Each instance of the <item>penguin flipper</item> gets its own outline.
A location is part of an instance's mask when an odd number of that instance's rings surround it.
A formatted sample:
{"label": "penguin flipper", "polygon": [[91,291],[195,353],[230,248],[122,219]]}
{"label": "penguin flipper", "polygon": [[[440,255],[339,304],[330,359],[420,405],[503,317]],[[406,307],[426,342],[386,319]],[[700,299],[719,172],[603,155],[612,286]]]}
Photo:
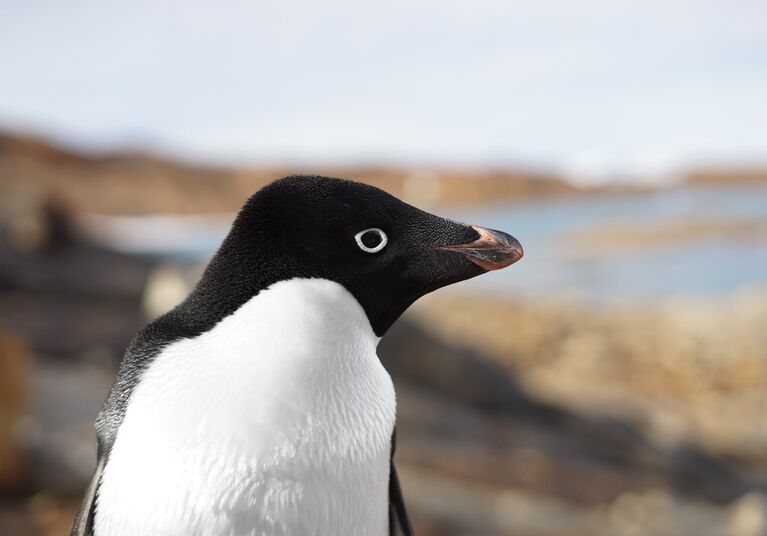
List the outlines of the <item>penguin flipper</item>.
{"label": "penguin flipper", "polygon": [[413,536],[413,531],[405,506],[397,474],[395,465],[391,463],[390,475],[389,500],[390,536]]}
{"label": "penguin flipper", "polygon": [[396,446],[396,427],[392,434],[391,445],[390,478],[389,487],[389,530],[390,536],[413,536],[413,530],[406,510],[397,472],[393,459]]}
{"label": "penguin flipper", "polygon": [[81,506],[73,522],[69,536],[94,536],[94,518],[97,492],[104,466],[105,457],[99,457],[98,463],[91,481],[87,489]]}

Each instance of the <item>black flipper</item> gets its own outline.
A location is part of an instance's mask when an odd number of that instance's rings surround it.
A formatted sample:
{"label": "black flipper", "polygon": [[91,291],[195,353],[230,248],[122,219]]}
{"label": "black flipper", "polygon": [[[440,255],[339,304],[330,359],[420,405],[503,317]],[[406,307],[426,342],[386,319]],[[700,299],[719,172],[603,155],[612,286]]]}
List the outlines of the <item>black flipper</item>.
{"label": "black flipper", "polygon": [[413,536],[413,531],[406,509],[395,465],[393,459],[396,447],[396,427],[392,435],[391,446],[390,476],[389,489],[389,530],[390,536]]}
{"label": "black flipper", "polygon": [[105,457],[101,456],[99,460],[92,479],[87,489],[81,506],[75,518],[70,532],[70,536],[94,536],[94,520],[97,492],[104,466]]}

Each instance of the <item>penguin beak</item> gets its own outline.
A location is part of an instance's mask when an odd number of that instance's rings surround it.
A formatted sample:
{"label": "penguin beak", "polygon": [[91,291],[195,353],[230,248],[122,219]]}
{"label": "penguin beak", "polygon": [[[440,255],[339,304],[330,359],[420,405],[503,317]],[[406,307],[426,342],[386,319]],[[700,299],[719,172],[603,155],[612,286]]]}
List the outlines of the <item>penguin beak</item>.
{"label": "penguin beak", "polygon": [[510,235],[500,231],[488,229],[472,225],[471,227],[479,234],[478,238],[472,242],[438,247],[442,250],[458,252],[464,255],[472,262],[487,271],[502,269],[521,259],[523,255],[523,249],[519,241]]}

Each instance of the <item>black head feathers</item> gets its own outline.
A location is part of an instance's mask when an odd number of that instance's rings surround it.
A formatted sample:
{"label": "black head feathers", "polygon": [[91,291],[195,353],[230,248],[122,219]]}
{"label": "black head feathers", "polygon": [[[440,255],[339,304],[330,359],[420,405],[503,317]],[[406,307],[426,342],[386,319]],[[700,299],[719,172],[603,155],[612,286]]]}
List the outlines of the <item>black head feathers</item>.
{"label": "black head feathers", "polygon": [[314,176],[291,176],[273,182],[252,196],[239,213],[228,236],[205,272],[199,285],[188,301],[224,313],[233,311],[261,290],[276,282],[296,278],[322,278],[338,282],[353,294],[365,310],[376,334],[382,335],[410,304],[425,294],[444,286],[479,275],[487,270],[508,265],[521,257],[521,248],[513,238],[505,234],[447,220],[420,210],[375,187],[346,180]]}

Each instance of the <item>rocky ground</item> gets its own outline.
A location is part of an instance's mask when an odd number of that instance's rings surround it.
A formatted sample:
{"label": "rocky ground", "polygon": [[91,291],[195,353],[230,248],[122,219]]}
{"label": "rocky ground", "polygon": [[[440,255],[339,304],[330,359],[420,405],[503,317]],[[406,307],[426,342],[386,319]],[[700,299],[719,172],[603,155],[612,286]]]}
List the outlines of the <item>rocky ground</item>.
{"label": "rocky ground", "polygon": [[760,456],[767,453],[767,417],[767,289],[754,287],[725,298],[669,299],[645,305],[592,305],[574,300],[536,302],[499,299],[486,295],[469,297],[444,293],[426,298],[414,308],[414,319],[449,342],[474,348],[515,375],[527,391],[550,402],[594,413],[629,419],[640,419],[648,432],[666,444],[695,440],[722,454]]}
{"label": "rocky ground", "polygon": [[[486,529],[491,534],[767,534],[765,431],[767,416],[767,294],[758,288],[721,300],[671,301],[635,307],[599,307],[580,302],[535,303],[483,296],[437,294],[417,304],[409,318],[414,325],[443,344],[479,358],[482,364],[452,371],[460,379],[481,386],[481,398],[486,399],[498,384],[498,393],[516,393],[505,402],[508,419],[489,419],[483,436],[481,427],[472,429],[483,446],[472,459],[485,460],[463,474],[484,475],[483,483],[495,482],[495,487],[478,489],[504,512],[518,499],[526,518],[510,516],[504,528]],[[474,377],[488,362],[502,370],[487,370],[484,381]],[[485,399],[480,422],[496,407]],[[461,394],[454,388],[448,397],[454,400]],[[494,440],[503,446],[487,449]],[[462,455],[450,462],[457,468]],[[435,356],[431,369],[441,366]],[[504,420],[510,428],[503,436]]]}
{"label": "rocky ground", "polygon": [[[664,300],[640,306],[596,305],[572,299],[533,301],[506,296],[440,292],[419,302],[381,342],[380,355],[396,381],[399,404],[399,464],[407,501],[420,536],[638,536],[694,535],[767,536],[767,290],[755,288],[718,300]],[[161,258],[117,253],[88,239],[67,209],[109,214],[231,212],[259,185],[290,170],[242,170],[193,167],[142,155],[84,156],[33,140],[0,136],[0,536],[44,536],[65,533],[95,461],[93,423],[127,342],[143,324],[178,300],[193,282],[198,268]],[[422,205],[575,193],[571,186],[522,174],[485,173],[479,183],[474,174],[419,174],[409,171],[346,170]],[[764,228],[745,221],[726,227],[704,219],[677,227],[607,228],[572,237],[582,247],[623,247],[675,236],[701,236],[717,230],[733,237],[745,234],[763,245]],[[410,179],[423,187],[413,190]]]}
{"label": "rocky ground", "polygon": [[[396,381],[399,403],[399,460],[406,496],[420,536],[439,535],[605,535],[709,535],[754,536],[767,534],[767,466],[765,424],[767,404],[767,294],[756,289],[718,301],[663,301],[650,306],[597,306],[570,300],[540,303],[486,295],[437,294],[421,301],[381,342],[380,355]],[[0,534],[11,536],[64,534],[95,460],[92,420],[106,392],[124,346],[141,325],[184,291],[195,271],[149,258],[114,253],[86,241],[59,210],[51,208],[31,240],[6,239],[0,243],[0,518]]]}

